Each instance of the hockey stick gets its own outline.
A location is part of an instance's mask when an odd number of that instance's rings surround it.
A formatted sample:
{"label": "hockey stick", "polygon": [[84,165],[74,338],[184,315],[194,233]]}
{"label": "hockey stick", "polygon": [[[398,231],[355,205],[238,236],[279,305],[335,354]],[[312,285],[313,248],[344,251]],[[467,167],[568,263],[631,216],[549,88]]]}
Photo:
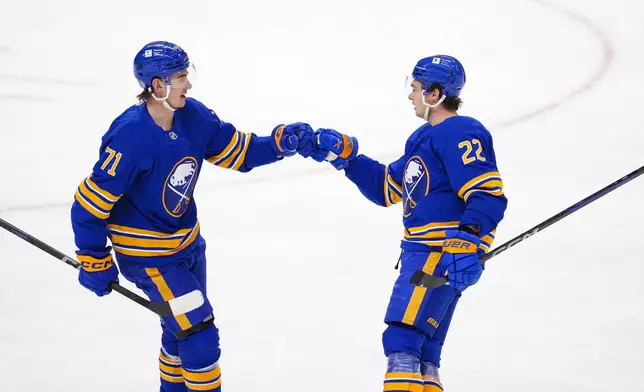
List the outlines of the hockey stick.
{"label": "hockey stick", "polygon": [[[550,218],[491,251],[480,258],[480,262],[483,263],[501,253],[520,242],[525,240],[540,231],[600,198],[614,190],[631,181],[644,173],[644,165],[638,169],[630,173],[600,190],[555,215]],[[421,270],[417,270],[410,280],[410,283],[420,287],[435,288],[440,286],[448,282],[448,278],[444,276],[433,276],[426,273]]]}
{"label": "hockey stick", "polygon": [[[69,265],[76,269],[80,269],[81,265],[78,261],[67,256],[61,252],[14,226],[0,217],[0,226],[10,232],[40,249]],[[162,317],[169,316],[173,316],[172,308],[168,302],[164,302],[160,303],[148,301],[135,293],[121,286],[117,283],[111,283],[110,288]]]}

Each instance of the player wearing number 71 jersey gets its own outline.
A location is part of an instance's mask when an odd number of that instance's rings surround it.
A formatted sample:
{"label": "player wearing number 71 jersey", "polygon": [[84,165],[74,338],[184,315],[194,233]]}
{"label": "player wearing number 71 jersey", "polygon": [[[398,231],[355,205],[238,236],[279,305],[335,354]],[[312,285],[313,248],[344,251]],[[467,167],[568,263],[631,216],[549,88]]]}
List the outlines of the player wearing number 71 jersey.
{"label": "player wearing number 71 jersey", "polygon": [[[491,135],[478,120],[456,114],[461,102],[459,95],[465,83],[465,73],[461,63],[451,56],[436,55],[420,60],[409,79],[411,90],[408,98],[413,102],[416,115],[427,121],[407,139],[403,156],[387,166],[364,155],[358,155],[358,140],[331,129],[319,129],[316,133],[317,146],[310,155],[317,161],[328,160],[339,170],[344,169],[346,177],[357,185],[362,194],[377,205],[388,207],[400,202],[403,210],[404,235],[402,240],[401,267],[385,317],[387,327],[383,335],[383,345],[388,364],[383,391],[437,392],[443,390],[438,375],[441,351],[454,310],[463,290],[477,282],[483,269],[478,256],[490,249],[496,228],[503,217],[507,202],[498,170]],[[436,276],[448,274],[450,284],[434,289],[416,287],[409,283],[414,272],[421,269]]]}
{"label": "player wearing number 71 jersey", "polygon": [[[114,121],[102,139],[99,158],[90,175],[81,182],[76,192],[71,217],[80,263],[79,282],[100,296],[110,293],[110,283],[117,281],[119,272],[112,258],[112,248],[122,275],[142,289],[152,302],[172,301],[183,304],[182,310],[162,319],[161,350],[159,360],[161,392],[209,391],[221,391],[219,333],[213,321],[213,309],[207,296],[205,242],[201,235],[193,193],[202,167],[210,164],[241,172],[279,161],[284,157],[294,155],[299,147],[298,136],[313,138],[310,126],[300,123],[276,126],[270,135],[262,136],[239,131],[231,124],[223,121],[202,103],[186,96],[192,87],[194,68],[185,51],[171,42],[156,41],[145,45],[135,56],[133,67],[134,74],[143,90],[139,96],[141,102],[127,109]],[[109,237],[112,246],[105,246]]]}

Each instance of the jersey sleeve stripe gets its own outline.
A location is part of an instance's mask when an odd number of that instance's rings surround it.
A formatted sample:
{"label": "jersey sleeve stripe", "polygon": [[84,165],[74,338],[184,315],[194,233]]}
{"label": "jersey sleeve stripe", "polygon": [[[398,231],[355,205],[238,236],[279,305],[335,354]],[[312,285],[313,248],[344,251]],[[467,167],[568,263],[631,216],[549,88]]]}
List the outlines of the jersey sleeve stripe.
{"label": "jersey sleeve stripe", "polygon": [[462,186],[458,192],[458,197],[463,198],[465,193],[471,189],[478,188],[484,185],[488,182],[497,181],[502,184],[499,172],[493,171],[495,172],[488,172],[480,175],[472,179]]}
{"label": "jersey sleeve stripe", "polygon": [[95,193],[110,203],[115,203],[120,199],[121,195],[117,196],[116,196],[109,192],[99,187],[95,182],[91,180],[91,176],[85,179],[85,181],[89,189],[90,189]]}
{"label": "jersey sleeve stripe", "polygon": [[106,212],[110,212],[114,205],[114,203],[107,202],[94,192],[89,189],[86,185],[86,181],[84,181],[79,184],[78,190],[83,197],[87,200],[90,200],[95,206]]}
{"label": "jersey sleeve stripe", "polygon": [[94,216],[100,219],[105,220],[109,218],[109,212],[106,212],[94,206],[91,202],[86,199],[77,191],[75,194],[75,198],[84,209]]}
{"label": "jersey sleeve stripe", "polygon": [[385,171],[383,188],[385,204],[388,207],[394,204],[401,202],[402,200],[401,186],[394,181],[388,170],[389,168],[385,166]]}
{"label": "jersey sleeve stripe", "polygon": [[233,170],[239,170],[245,159],[247,151],[249,147],[252,136],[251,134],[244,134],[244,137],[242,150],[232,167]]}
{"label": "jersey sleeve stripe", "polygon": [[240,137],[239,132],[236,131],[233,136],[231,140],[224,150],[221,153],[206,159],[208,162],[213,164],[218,165],[224,160],[228,157],[228,156],[234,149],[237,145]]}
{"label": "jersey sleeve stripe", "polygon": [[390,198],[394,204],[398,203],[402,201],[402,197],[398,194],[392,189],[389,189],[389,192]]}
{"label": "jersey sleeve stripe", "polygon": [[389,196],[388,185],[387,179],[388,173],[388,167],[385,167],[385,177],[384,175],[385,180],[383,182],[383,194],[385,202],[385,206],[387,207],[392,206],[393,202]]}
{"label": "jersey sleeve stripe", "polygon": [[477,192],[481,192],[491,194],[497,196],[501,196],[504,194],[502,188],[497,188],[495,189],[488,189],[490,190],[482,189],[473,189],[467,192],[464,197],[464,200],[467,201],[472,194]]}
{"label": "jersey sleeve stripe", "polygon": [[386,179],[387,177],[387,182],[389,186],[389,188],[400,196],[402,197],[402,188],[400,184],[396,183],[396,182],[390,174],[387,174]]}
{"label": "jersey sleeve stripe", "polygon": [[236,145],[236,146],[234,150],[224,161],[219,163],[215,162],[215,165],[225,168],[230,168],[233,162],[240,152],[241,151],[243,142],[241,133],[238,132],[239,136],[239,141]]}

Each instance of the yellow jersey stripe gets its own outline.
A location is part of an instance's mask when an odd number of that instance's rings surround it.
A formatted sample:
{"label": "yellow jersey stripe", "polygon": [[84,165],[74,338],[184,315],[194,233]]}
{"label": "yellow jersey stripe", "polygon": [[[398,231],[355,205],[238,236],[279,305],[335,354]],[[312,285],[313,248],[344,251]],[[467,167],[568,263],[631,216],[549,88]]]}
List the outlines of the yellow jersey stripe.
{"label": "yellow jersey stripe", "polygon": [[79,188],[80,193],[84,196],[84,198],[88,199],[92,202],[99,208],[106,212],[110,212],[114,205],[115,204],[106,202],[94,193],[88,189],[84,181],[80,183]]}
{"label": "yellow jersey stripe", "polygon": [[230,168],[231,165],[234,160],[238,155],[239,154],[242,147],[242,144],[241,139],[236,145],[235,149],[231,155],[221,163],[214,163],[218,166],[225,168]]}
{"label": "yellow jersey stripe", "polygon": [[430,239],[441,238],[445,238],[446,234],[446,231],[433,231],[424,234],[414,235],[409,235],[405,232],[405,238],[422,239]]}
{"label": "yellow jersey stripe", "polygon": [[400,195],[402,195],[402,186],[395,181],[391,175],[392,174],[387,174],[386,177],[388,183],[390,187],[394,190]]}
{"label": "yellow jersey stripe", "polygon": [[236,131],[233,136],[233,137],[229,143],[226,147],[221,153],[207,159],[208,162],[214,164],[218,164],[217,160],[218,161],[223,158],[227,156],[233,149],[236,145],[239,139],[239,132]]}
{"label": "yellow jersey stripe", "polygon": [[501,189],[491,190],[476,189],[472,189],[467,192],[464,197],[464,200],[467,201],[471,195],[478,192],[491,194],[497,196],[502,196],[504,193]]}
{"label": "yellow jersey stripe", "polygon": [[92,191],[93,191],[100,195],[110,202],[115,203],[120,199],[121,195],[117,196],[116,196],[105,190],[104,190],[91,180],[91,176],[87,177],[85,181],[87,182],[88,187],[92,189]]}
{"label": "yellow jersey stripe", "polygon": [[111,240],[113,244],[126,245],[149,248],[163,248],[174,249],[181,245],[182,239],[144,239],[112,234],[111,236]]}
{"label": "yellow jersey stripe", "polygon": [[385,172],[383,184],[383,193],[386,207],[392,206],[393,202],[389,196],[389,188],[387,180],[388,174],[388,167],[385,167]]}
{"label": "yellow jersey stripe", "polygon": [[199,222],[190,235],[178,248],[170,250],[151,250],[128,248],[116,245],[113,244],[113,248],[119,253],[131,256],[148,257],[163,256],[172,255],[179,252],[184,249],[192,243],[196,238],[199,232]]}
{"label": "yellow jersey stripe", "polygon": [[235,170],[239,170],[240,167],[243,163],[245,159],[246,154],[249,147],[252,136],[251,134],[245,134],[244,142],[243,148],[241,153],[234,164],[233,165],[232,169]]}
{"label": "yellow jersey stripe", "polygon": [[162,239],[167,239],[173,237],[184,236],[192,230],[191,228],[178,230],[174,233],[170,234],[161,232],[154,231],[135,228],[131,227],[112,224],[109,224],[108,227],[111,231],[119,232],[120,234],[131,235],[145,236],[157,238]]}
{"label": "yellow jersey stripe", "polygon": [[393,189],[390,189],[389,192],[390,198],[393,204],[394,204],[398,203],[402,201],[402,197],[393,191]]}
{"label": "yellow jersey stripe", "polygon": [[431,230],[432,229],[443,228],[447,229],[452,228],[457,228],[461,222],[458,221],[450,221],[446,222],[434,222],[418,227],[413,227],[406,229],[411,235],[415,235],[425,231]]}
{"label": "yellow jersey stripe", "polygon": [[89,202],[77,191],[75,194],[75,198],[84,209],[94,216],[100,219],[105,220],[109,218],[109,213],[105,213],[94,206]]}
{"label": "yellow jersey stripe", "polygon": [[458,196],[462,198],[465,193],[466,192],[475,185],[485,180],[492,179],[500,179],[500,173],[495,171],[493,172],[488,172],[478,176],[472,179],[462,186],[458,192]]}

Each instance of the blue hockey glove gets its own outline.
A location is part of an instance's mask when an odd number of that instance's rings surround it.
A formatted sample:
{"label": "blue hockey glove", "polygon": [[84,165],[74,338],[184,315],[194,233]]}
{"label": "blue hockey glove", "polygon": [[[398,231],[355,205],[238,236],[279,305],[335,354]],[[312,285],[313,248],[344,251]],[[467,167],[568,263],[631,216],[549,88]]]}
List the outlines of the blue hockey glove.
{"label": "blue hockey glove", "polygon": [[302,156],[306,158],[312,156],[313,151],[316,149],[317,145],[315,132],[313,130],[308,124],[303,125],[307,126],[297,132],[298,140],[298,145],[297,152]]}
{"label": "blue hockey glove", "polygon": [[450,285],[457,290],[462,291],[474,284],[478,281],[483,271],[483,267],[479,260],[479,257],[477,252],[480,244],[480,239],[476,236],[460,230],[448,230],[446,233],[446,238],[443,243],[442,253],[438,265],[442,267],[447,271]]}
{"label": "blue hockey glove", "polygon": [[310,125],[303,123],[295,123],[286,125],[282,124],[274,128],[271,134],[271,146],[278,156],[292,156],[297,152],[299,144],[298,135],[303,132],[312,132]]}
{"label": "blue hockey glove", "polygon": [[358,152],[358,143],[357,139],[340,133],[332,129],[319,129],[316,131],[317,139],[317,144],[319,148],[327,153],[324,159],[330,162],[337,170],[341,170],[347,167],[350,161],[356,157]]}
{"label": "blue hockey glove", "polygon": [[118,283],[118,276],[119,272],[113,261],[111,253],[105,257],[99,258],[92,252],[85,251],[83,254],[77,254],[77,258],[81,263],[81,268],[79,272],[79,281],[81,285],[90,290],[100,297],[108,294],[111,292],[110,284],[114,282]]}

